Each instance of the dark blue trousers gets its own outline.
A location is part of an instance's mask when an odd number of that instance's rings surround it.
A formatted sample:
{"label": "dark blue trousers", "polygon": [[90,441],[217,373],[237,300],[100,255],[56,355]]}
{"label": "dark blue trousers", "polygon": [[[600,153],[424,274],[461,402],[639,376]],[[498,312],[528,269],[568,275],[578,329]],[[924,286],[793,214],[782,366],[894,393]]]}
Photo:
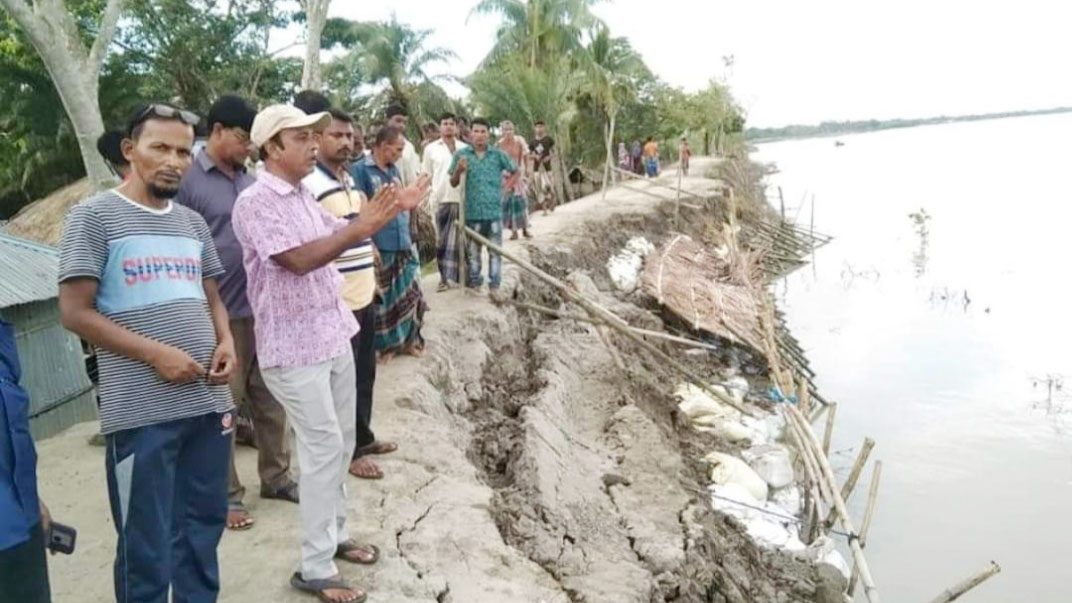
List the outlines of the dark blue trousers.
{"label": "dark blue trousers", "polygon": [[230,447],[229,438],[234,429],[234,411],[220,414],[215,413],[117,432],[108,436],[106,467],[110,502],[118,537],[114,576],[117,603],[168,603],[169,586],[173,603],[212,603],[216,601],[220,584],[216,550],[226,521]]}

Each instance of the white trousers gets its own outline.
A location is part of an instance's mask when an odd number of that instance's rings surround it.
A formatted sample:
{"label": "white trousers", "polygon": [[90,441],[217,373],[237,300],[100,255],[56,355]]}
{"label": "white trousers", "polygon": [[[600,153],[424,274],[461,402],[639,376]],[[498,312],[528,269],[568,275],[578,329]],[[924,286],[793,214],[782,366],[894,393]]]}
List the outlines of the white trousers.
{"label": "white trousers", "polygon": [[263,380],[272,394],[284,407],[289,421],[295,431],[299,469],[300,514],[302,523],[301,572],[304,580],[327,579],[339,573],[333,559],[337,546],[349,538],[346,526],[346,499],[345,478],[356,439],[356,382],[352,352],[348,349],[344,354],[322,363],[298,367],[275,367],[262,369]]}

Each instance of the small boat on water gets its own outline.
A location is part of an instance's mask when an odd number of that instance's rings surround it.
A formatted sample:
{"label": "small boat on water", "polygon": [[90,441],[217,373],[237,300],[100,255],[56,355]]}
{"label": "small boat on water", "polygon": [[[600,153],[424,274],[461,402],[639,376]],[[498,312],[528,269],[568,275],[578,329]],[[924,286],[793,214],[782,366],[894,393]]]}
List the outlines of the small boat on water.
{"label": "small boat on water", "polygon": [[834,145],[836,147],[841,147],[845,146],[845,143],[839,140],[835,140]]}

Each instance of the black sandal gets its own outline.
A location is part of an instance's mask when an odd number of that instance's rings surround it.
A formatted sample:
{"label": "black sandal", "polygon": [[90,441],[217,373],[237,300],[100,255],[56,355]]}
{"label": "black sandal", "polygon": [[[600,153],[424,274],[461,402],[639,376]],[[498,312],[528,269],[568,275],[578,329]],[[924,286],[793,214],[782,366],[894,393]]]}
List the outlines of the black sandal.
{"label": "black sandal", "polygon": [[261,494],[261,498],[270,499],[282,500],[294,503],[299,503],[299,484],[295,481],[290,481],[289,483],[275,490],[268,490],[262,487]]}
{"label": "black sandal", "polygon": [[[323,603],[364,603],[367,599],[367,594],[353,587],[343,580],[336,578],[313,580],[304,580],[299,572],[295,572],[290,579],[290,585],[294,588],[298,590],[316,595]],[[348,590],[356,593],[353,598],[339,601],[327,597],[323,592],[330,589],[339,590]]]}
{"label": "black sandal", "polygon": [[[377,563],[380,557],[380,551],[376,545],[362,545],[358,543],[353,539],[348,540],[339,544],[335,554],[335,558],[346,562],[364,565],[371,565]],[[349,556],[346,554],[353,551],[362,551],[367,552],[371,551],[372,555],[371,559],[367,560],[363,560]]]}

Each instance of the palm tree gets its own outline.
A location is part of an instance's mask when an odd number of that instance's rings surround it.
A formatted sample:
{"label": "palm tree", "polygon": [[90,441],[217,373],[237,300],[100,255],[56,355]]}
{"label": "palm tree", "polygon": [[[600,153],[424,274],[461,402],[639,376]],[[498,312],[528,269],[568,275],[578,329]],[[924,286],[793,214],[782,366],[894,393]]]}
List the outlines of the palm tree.
{"label": "palm tree", "polygon": [[583,32],[602,23],[589,9],[600,0],[481,0],[471,11],[470,16],[477,14],[499,14],[503,19],[497,32],[495,44],[483,63],[488,66],[513,54],[521,54],[527,57],[527,67],[536,68],[553,61],[564,54],[580,49]]}
{"label": "palm tree", "polygon": [[426,70],[432,64],[454,60],[458,57],[454,51],[440,47],[426,48],[425,44],[432,31],[414,29],[398,22],[397,17],[393,15],[389,22],[358,25],[358,45],[351,51],[356,53],[361,72],[365,80],[373,84],[387,82],[393,102],[408,105],[420,84],[444,79],[448,76],[430,76]]}
{"label": "palm tree", "polygon": [[648,70],[640,57],[625,38],[611,36],[608,28],[598,25],[590,34],[590,39],[583,52],[578,55],[581,61],[581,66],[587,77],[585,89],[601,108],[605,116],[604,126],[606,155],[603,180],[603,196],[605,197],[610,175],[610,167],[613,161],[613,140],[617,113],[620,107],[636,94],[635,80],[637,76],[645,74]]}

